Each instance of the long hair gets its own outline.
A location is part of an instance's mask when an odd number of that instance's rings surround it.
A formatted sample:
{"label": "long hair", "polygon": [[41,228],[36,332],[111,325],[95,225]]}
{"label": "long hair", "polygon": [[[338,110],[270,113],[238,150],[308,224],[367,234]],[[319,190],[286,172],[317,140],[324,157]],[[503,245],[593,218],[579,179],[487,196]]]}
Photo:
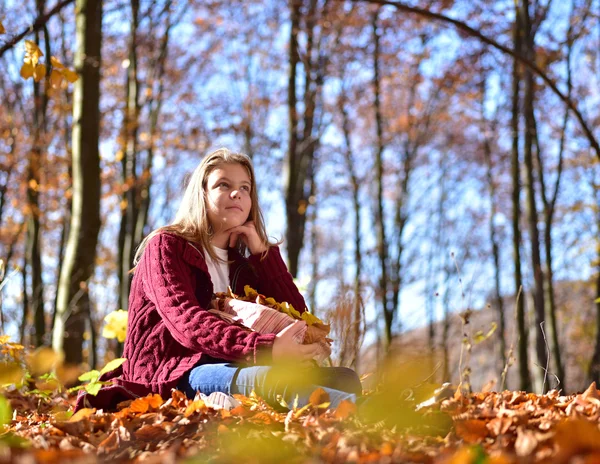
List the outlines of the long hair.
{"label": "long hair", "polygon": [[[249,219],[253,221],[258,235],[268,248],[277,244],[270,242],[266,232],[263,215],[259,205],[257,187],[252,162],[247,155],[231,151],[225,148],[220,148],[205,156],[192,174],[190,178],[174,220],[172,224],[158,228],[143,239],[136,251],[133,264],[135,270],[149,241],[155,236],[164,232],[175,234],[191,242],[198,243],[213,260],[220,260],[215,251],[211,241],[213,231],[208,218],[206,203],[206,197],[207,179],[211,172],[224,164],[239,164],[246,169],[250,178],[251,186],[250,192],[251,204]],[[247,251],[245,246],[240,239],[238,246],[241,254],[245,255]]]}

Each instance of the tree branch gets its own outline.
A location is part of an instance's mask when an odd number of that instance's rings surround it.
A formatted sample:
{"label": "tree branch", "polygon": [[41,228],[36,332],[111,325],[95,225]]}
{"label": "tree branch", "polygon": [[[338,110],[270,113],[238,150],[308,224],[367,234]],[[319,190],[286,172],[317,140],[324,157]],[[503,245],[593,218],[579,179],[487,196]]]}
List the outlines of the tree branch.
{"label": "tree branch", "polygon": [[461,31],[504,53],[513,57],[540,77],[570,110],[574,113],[589,142],[600,160],[600,144],[589,127],[583,116],[573,101],[559,90],[555,82],[540,68],[535,64],[519,53],[507,47],[500,44],[463,22],[449,17],[442,14],[433,12],[425,9],[410,6],[396,1],[388,0],[356,0],[365,3],[392,6],[398,10],[416,14],[431,19],[451,24]]}
{"label": "tree branch", "polygon": [[36,32],[44,27],[48,20],[53,16],[59,12],[66,6],[74,2],[74,0],[63,0],[58,3],[46,14],[38,16],[34,23],[19,34],[15,36],[1,47],[0,48],[0,57],[2,57],[4,53],[12,48],[17,44],[25,37],[29,34]]}

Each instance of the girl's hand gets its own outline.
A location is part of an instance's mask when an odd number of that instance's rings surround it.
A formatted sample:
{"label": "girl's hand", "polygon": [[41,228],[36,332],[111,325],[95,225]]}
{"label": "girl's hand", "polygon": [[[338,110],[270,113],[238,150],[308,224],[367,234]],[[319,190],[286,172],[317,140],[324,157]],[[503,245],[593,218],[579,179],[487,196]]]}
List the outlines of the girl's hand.
{"label": "girl's hand", "polygon": [[242,225],[234,227],[228,230],[230,234],[229,241],[229,247],[234,247],[236,244],[239,237],[253,255],[263,253],[267,248],[265,243],[259,237],[253,221],[249,221]]}
{"label": "girl's hand", "polygon": [[294,333],[291,329],[297,322],[295,322],[282,330],[276,335],[276,338],[272,348],[272,356],[274,362],[291,359],[301,361],[299,362],[309,364],[311,359],[319,353],[320,346],[316,343],[304,345],[305,344],[300,344],[293,339]]}

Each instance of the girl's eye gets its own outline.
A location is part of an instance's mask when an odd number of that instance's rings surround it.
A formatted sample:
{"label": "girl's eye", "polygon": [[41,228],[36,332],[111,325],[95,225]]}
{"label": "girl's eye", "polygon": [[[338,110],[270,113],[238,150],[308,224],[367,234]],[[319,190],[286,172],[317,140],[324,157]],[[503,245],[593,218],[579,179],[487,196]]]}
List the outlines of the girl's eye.
{"label": "girl's eye", "polygon": [[247,191],[245,192],[250,192],[250,187],[245,185],[241,187],[241,189]]}
{"label": "girl's eye", "polygon": [[228,187],[228,184],[226,182],[222,182],[217,185],[219,187]]}

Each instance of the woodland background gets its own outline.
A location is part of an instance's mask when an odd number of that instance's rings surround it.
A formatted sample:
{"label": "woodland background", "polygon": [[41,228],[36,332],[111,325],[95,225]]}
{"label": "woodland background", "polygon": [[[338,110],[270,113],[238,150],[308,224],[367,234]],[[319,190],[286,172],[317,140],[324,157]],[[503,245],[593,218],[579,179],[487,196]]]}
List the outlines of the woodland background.
{"label": "woodland background", "polygon": [[[432,375],[441,381],[471,378],[474,384],[500,378],[506,366],[508,386],[532,391],[557,386],[567,392],[581,389],[600,376],[600,148],[598,144],[600,69],[600,1],[503,1],[453,0],[419,2],[316,0],[265,1],[81,0],[6,2],[0,8],[0,187],[1,331],[26,344],[64,349],[66,363],[101,365],[120,354],[119,343],[99,337],[107,313],[126,307],[134,248],[149,231],[171,221],[187,176],[209,149],[225,145],[253,157],[270,234],[283,237],[290,271],[304,283],[309,309],[331,322],[336,343],[333,362],[372,372],[387,354],[431,353]],[[39,44],[48,71],[37,80],[21,77],[26,39]],[[51,56],[80,75],[75,84],[52,76]],[[479,353],[487,367],[479,369],[464,360]]]}

